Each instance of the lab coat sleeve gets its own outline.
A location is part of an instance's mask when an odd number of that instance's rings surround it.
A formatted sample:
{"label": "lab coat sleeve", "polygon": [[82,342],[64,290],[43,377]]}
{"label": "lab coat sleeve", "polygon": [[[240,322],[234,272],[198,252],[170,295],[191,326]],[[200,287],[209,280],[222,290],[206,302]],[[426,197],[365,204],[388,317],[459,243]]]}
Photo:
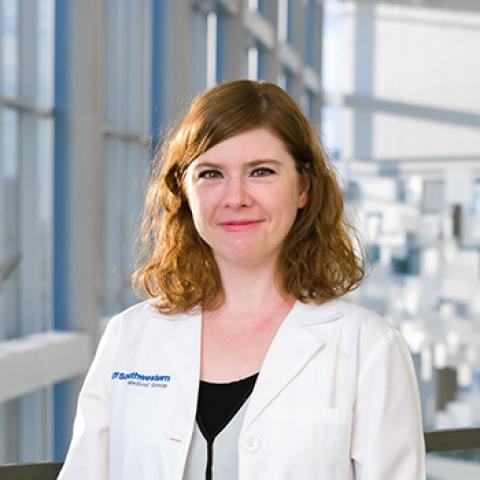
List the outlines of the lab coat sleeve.
{"label": "lab coat sleeve", "polygon": [[398,331],[392,328],[391,332],[373,347],[359,375],[354,413],[351,454],[354,462],[356,480],[425,480],[425,452],[418,387],[411,354],[405,341]]}
{"label": "lab coat sleeve", "polygon": [[119,320],[118,316],[110,320],[98,346],[96,354],[88,372],[79,395],[76,415],[73,428],[73,433],[70,445],[64,465],[57,480],[77,480],[81,479],[96,480],[107,480],[109,476],[109,441],[110,419],[111,380],[116,339],[116,332]]}

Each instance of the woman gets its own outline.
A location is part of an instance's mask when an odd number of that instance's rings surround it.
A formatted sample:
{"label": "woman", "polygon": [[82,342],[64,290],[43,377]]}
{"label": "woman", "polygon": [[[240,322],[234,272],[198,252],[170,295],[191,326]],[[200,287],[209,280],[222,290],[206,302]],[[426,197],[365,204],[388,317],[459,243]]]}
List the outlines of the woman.
{"label": "woman", "polygon": [[356,256],[344,214],[341,192],[312,126],[284,90],[270,83],[242,80],[222,84],[199,96],[159,152],[147,194],[143,230],[145,260],[134,276],[150,299],[119,314],[110,321],[80,395],[72,442],[60,479],[223,480],[347,480],[419,480],[424,478],[424,448],[418,392],[409,349],[397,330],[378,315],[339,298],[357,286],[363,276],[361,260]]}

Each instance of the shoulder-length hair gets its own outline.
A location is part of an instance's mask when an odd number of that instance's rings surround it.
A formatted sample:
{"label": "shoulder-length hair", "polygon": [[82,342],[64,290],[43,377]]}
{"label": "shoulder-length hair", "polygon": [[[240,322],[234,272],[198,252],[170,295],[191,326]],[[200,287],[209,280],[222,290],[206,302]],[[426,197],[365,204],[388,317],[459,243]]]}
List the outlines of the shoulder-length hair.
{"label": "shoulder-length hair", "polygon": [[179,124],[172,130],[155,156],[153,169],[147,191],[141,231],[143,250],[138,269],[133,274],[132,279],[135,290],[156,299],[155,306],[163,313],[171,314],[191,311],[200,306],[206,309],[217,308],[223,301],[223,289],[219,271],[210,248],[196,231],[183,186],[183,177],[190,163],[213,146],[235,135],[256,128],[267,128],[281,140],[295,162],[297,171],[309,175],[310,184],[307,205],[298,211],[295,221],[283,244],[277,267],[284,292],[301,301],[319,304],[343,295],[357,286],[364,276],[363,255],[358,256],[353,240],[358,238],[345,216],[342,194],[335,173],[322,148],[317,133],[295,102],[277,85],[261,81],[239,80],[221,84],[205,92],[196,98]]}

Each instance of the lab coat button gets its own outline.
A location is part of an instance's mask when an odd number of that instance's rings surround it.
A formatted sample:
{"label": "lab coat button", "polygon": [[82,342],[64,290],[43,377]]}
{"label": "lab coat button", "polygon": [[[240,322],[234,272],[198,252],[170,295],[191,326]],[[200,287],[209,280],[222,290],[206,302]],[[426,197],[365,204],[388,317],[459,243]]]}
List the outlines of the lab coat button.
{"label": "lab coat button", "polygon": [[243,445],[245,450],[249,453],[255,453],[259,450],[260,446],[260,442],[258,438],[254,435],[250,435],[244,438],[244,440]]}

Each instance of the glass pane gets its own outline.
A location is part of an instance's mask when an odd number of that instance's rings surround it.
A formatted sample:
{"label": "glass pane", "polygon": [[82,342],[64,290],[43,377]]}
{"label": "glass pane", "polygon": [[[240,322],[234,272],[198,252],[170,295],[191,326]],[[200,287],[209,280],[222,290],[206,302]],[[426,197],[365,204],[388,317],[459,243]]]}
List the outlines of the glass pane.
{"label": "glass pane", "polygon": [[107,118],[108,123],[118,128],[122,128],[126,120],[128,113],[126,109],[127,105],[125,101],[127,94],[126,74],[128,67],[128,37],[126,33],[128,29],[126,2],[122,1],[110,0],[107,5],[107,58]]}
{"label": "glass pane", "polygon": [[306,63],[310,66],[314,67],[315,36],[316,18],[316,9],[314,0],[308,0],[305,9],[305,57]]}
{"label": "glass pane", "polygon": [[19,419],[20,400],[15,399],[4,402],[0,402],[0,424],[3,428],[0,428],[0,463],[15,463],[19,462],[20,454],[19,448],[20,444]]}
{"label": "glass pane", "polygon": [[0,283],[0,333],[0,340],[17,336],[18,298],[19,279],[18,274],[21,257],[17,225],[19,216],[19,192],[20,185],[18,161],[18,115],[15,111],[1,108],[0,113],[0,270],[1,274]]}
{"label": "glass pane", "polygon": [[136,301],[130,286],[130,277],[135,264],[137,252],[136,238],[142,209],[150,159],[150,154],[143,148],[137,144],[125,142],[114,138],[107,138],[107,157],[106,172],[107,184],[105,201],[106,205],[105,266],[105,315],[111,315],[130,305]]}
{"label": "glass pane", "polygon": [[301,98],[301,105],[306,116],[311,120],[313,120],[314,114],[314,96],[313,92],[309,89],[305,89],[302,93]]}
{"label": "glass pane", "polygon": [[286,67],[282,67],[282,68],[279,74],[277,84],[282,88],[288,93],[292,96],[293,90],[293,82],[294,80],[292,72]]}
{"label": "glass pane", "polygon": [[18,53],[19,49],[18,40],[18,4],[17,0],[2,0],[0,3],[0,29],[1,39],[0,44],[1,48],[0,57],[0,90],[3,95],[10,96],[16,96],[18,93]]}
{"label": "glass pane", "polygon": [[473,449],[469,450],[463,450],[447,452],[429,453],[426,458],[427,474],[427,480],[477,480],[480,476],[480,449]]}
{"label": "glass pane", "polygon": [[38,154],[37,158],[38,166],[38,174],[37,179],[39,187],[37,198],[37,219],[38,247],[42,252],[39,259],[38,269],[39,281],[38,287],[41,293],[43,307],[42,312],[42,318],[38,318],[37,331],[52,329],[53,323],[52,298],[52,263],[53,239],[52,235],[53,227],[53,219],[52,215],[53,207],[53,120],[49,118],[43,118],[38,120],[38,130],[39,134],[38,143]]}
{"label": "glass pane", "polygon": [[259,68],[259,52],[258,47],[255,46],[248,48],[247,52],[248,64],[248,79],[254,80],[258,80]]}
{"label": "glass pane", "polygon": [[267,56],[268,54],[266,49],[264,48],[259,44],[257,44],[258,54],[258,80],[265,80],[267,67]]}
{"label": "glass pane", "polygon": [[277,30],[278,40],[284,43],[289,40],[288,35],[289,34],[288,29],[289,20],[288,16],[289,10],[288,4],[288,0],[278,0],[278,19]]}
{"label": "glass pane", "polygon": [[480,180],[476,180],[474,186],[474,192],[473,209],[474,213],[478,216],[480,216]]}
{"label": "glass pane", "polygon": [[209,12],[207,16],[207,88],[213,87],[217,82],[218,73],[217,72],[217,62],[218,50],[217,46],[218,28],[218,20],[216,12]]}
{"label": "glass pane", "polygon": [[45,388],[30,393],[23,396],[19,399],[20,403],[20,412],[18,429],[20,433],[20,442],[21,454],[18,463],[32,463],[49,460],[51,457],[51,439],[49,439],[51,415],[51,388]]}
{"label": "glass pane", "polygon": [[51,440],[49,436],[50,429],[48,425],[51,409],[50,388],[34,391],[15,399],[0,403],[0,449],[0,464],[7,463],[34,463],[51,459]]}
{"label": "glass pane", "polygon": [[20,215],[17,219],[17,227],[20,232],[19,245],[21,258],[19,267],[20,279],[20,296],[19,335],[26,335],[46,330],[52,325],[51,301],[52,293],[51,289],[52,279],[51,256],[52,240],[52,149],[52,120],[47,118],[39,118],[24,113],[21,117],[21,140],[22,144],[20,177],[21,203]]}
{"label": "glass pane", "polygon": [[53,101],[53,68],[54,56],[53,52],[54,32],[54,0],[40,0],[38,6],[38,29],[39,33],[38,38],[38,101],[40,105],[47,107],[52,105]]}
{"label": "glass pane", "polygon": [[107,2],[107,65],[106,114],[108,124],[117,129],[141,135],[148,135],[150,127],[150,50],[150,1],[144,0],[136,2],[114,1]]}
{"label": "glass pane", "polygon": [[192,17],[192,55],[193,63],[192,67],[193,79],[192,83],[194,93],[199,92],[207,88],[208,60],[208,15],[204,12],[197,8],[194,7]]}

